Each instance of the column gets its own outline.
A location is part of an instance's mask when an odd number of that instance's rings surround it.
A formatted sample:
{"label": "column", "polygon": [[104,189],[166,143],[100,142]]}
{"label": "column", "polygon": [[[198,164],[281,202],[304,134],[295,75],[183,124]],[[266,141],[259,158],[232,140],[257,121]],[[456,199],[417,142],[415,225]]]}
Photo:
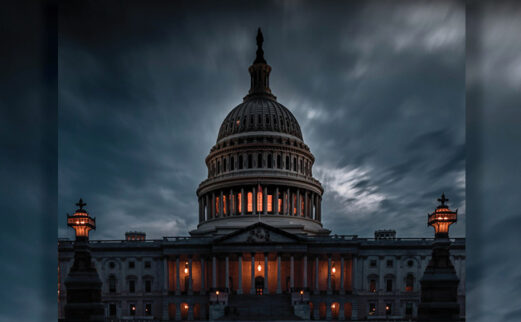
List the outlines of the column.
{"label": "column", "polygon": [[211,214],[210,216],[212,219],[215,218],[215,211],[216,211],[215,207],[216,201],[215,194],[216,193],[212,192],[211,209]]}
{"label": "column", "polygon": [[176,295],[180,295],[181,294],[180,287],[180,260],[179,256],[177,257],[176,258],[176,284],[175,293]]}
{"label": "column", "polygon": [[187,318],[190,322],[191,321],[194,319],[193,316],[193,304],[189,304],[188,307],[188,314]]}
{"label": "column", "polygon": [[216,273],[217,265],[216,261],[217,261],[215,254],[212,259],[212,288],[215,289],[217,288],[217,277]]}
{"label": "column", "polygon": [[264,274],[264,287],[263,294],[269,294],[268,283],[268,253],[264,253]]}
{"label": "column", "polygon": [[179,321],[180,319],[181,321],[181,304],[179,303],[174,304],[176,305],[175,316],[175,320]]}
{"label": "column", "polygon": [[189,256],[188,263],[189,261],[189,268],[188,266],[189,271],[189,275],[188,282],[189,283],[188,288],[188,294],[191,295],[193,294],[193,289],[192,272],[192,256]]}
{"label": "column", "polygon": [[290,189],[288,186],[286,193],[285,203],[286,211],[285,215],[291,215],[291,200]]}
{"label": "column", "polygon": [[355,293],[359,286],[358,287],[357,272],[357,256],[353,254],[352,259],[351,280],[352,289],[352,293],[355,294]]}
{"label": "column", "polygon": [[339,309],[338,320],[342,321],[345,320],[345,316],[344,307],[345,303],[341,302],[339,304]]}
{"label": "column", "polygon": [[229,292],[229,285],[229,256],[226,256],[225,259],[225,287],[228,292]]}
{"label": "column", "polygon": [[326,320],[332,320],[332,313],[331,306],[331,302],[327,301],[326,304]]}
{"label": "column", "polygon": [[319,195],[318,202],[318,220],[321,221],[321,198]]}
{"label": "column", "polygon": [[274,198],[272,199],[274,203],[273,207],[274,211],[274,214],[279,214],[279,189],[280,188],[276,187]]}
{"label": "column", "polygon": [[266,215],[267,215],[267,186],[264,186],[263,191],[263,214]]}
{"label": "column", "polygon": [[304,217],[308,218],[309,216],[309,195],[308,191],[305,191],[305,202]]}
{"label": "column", "polygon": [[280,254],[278,254],[277,259],[277,288],[276,292],[277,294],[281,294],[282,293],[281,286],[281,258]]}
{"label": "column", "polygon": [[252,215],[256,215],[257,200],[256,189],[254,186],[252,189]]}
{"label": "column", "polygon": [[314,209],[314,213],[313,215],[315,216],[312,216],[314,220],[318,220],[318,194],[314,194],[313,200],[314,206],[315,207]]}
{"label": "column", "polygon": [[296,197],[296,201],[297,205],[296,206],[297,210],[297,214],[295,215],[300,216],[301,214],[301,210],[300,193],[300,189],[297,189]]}
{"label": "column", "polygon": [[200,282],[201,288],[200,293],[204,295],[206,291],[205,288],[205,280],[206,274],[205,265],[205,261],[204,257],[202,257],[200,258],[201,272],[201,284]]}
{"label": "column", "polygon": [[290,196],[289,194],[290,200],[290,206],[291,204],[290,211],[290,215],[292,216],[294,215],[294,211],[296,204],[295,206],[295,201],[293,197],[293,193],[290,192]]}
{"label": "column", "polygon": [[295,256],[291,255],[290,260],[290,291],[293,292],[294,290],[294,257]]}
{"label": "column", "polygon": [[245,209],[247,206],[245,202],[245,199],[244,188],[241,188],[241,215],[244,215],[245,213]]}
{"label": "column", "polygon": [[327,294],[332,294],[331,281],[331,268],[332,270],[331,261],[331,254],[328,254],[328,264],[327,287]]}
{"label": "column", "polygon": [[341,260],[340,283],[340,294],[345,294],[344,284],[344,258],[342,254],[341,255]]}
{"label": "column", "polygon": [[231,216],[235,214],[235,208],[233,200],[234,200],[233,195],[233,191],[231,188],[230,191],[228,201],[228,216]]}
{"label": "column", "polygon": [[209,198],[208,194],[205,195],[206,203],[206,220],[210,219],[211,217],[211,207],[209,202]]}
{"label": "column", "polygon": [[315,294],[319,294],[319,256],[316,256],[315,259]]}
{"label": "column", "polygon": [[199,222],[202,222],[203,221],[202,216],[203,218],[202,213],[203,208],[202,205],[202,198],[198,198],[199,212]]}
{"label": "column", "polygon": [[223,213],[224,207],[223,196],[223,192],[221,189],[220,193],[219,208],[219,216],[222,217],[224,216],[224,211]]}
{"label": "column", "polygon": [[242,254],[239,254],[238,257],[238,285],[237,294],[241,294],[243,293],[242,280]]}
{"label": "column", "polygon": [[255,290],[255,253],[251,253],[251,285],[250,294],[254,295],[256,293]]}
{"label": "column", "polygon": [[[378,259],[378,286],[377,290],[382,290],[384,289],[384,285],[383,266],[384,258],[383,256],[379,256]],[[421,275],[416,275],[419,276]]]}
{"label": "column", "polygon": [[308,286],[307,285],[308,280],[307,267],[308,262],[307,255],[304,255],[304,260],[303,258],[304,263],[303,272],[303,288],[306,289],[307,289]]}
{"label": "column", "polygon": [[169,289],[169,278],[168,261],[168,257],[165,256],[163,259],[163,270],[164,274],[163,275],[164,277],[163,282],[164,280],[163,289],[163,294],[167,294]]}

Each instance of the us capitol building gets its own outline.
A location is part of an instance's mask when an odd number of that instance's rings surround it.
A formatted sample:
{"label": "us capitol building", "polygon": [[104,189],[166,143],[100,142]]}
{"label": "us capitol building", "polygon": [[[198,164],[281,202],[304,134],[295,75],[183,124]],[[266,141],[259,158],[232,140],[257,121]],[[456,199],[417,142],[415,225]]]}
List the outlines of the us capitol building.
{"label": "us capitol building", "polygon": [[[266,62],[262,48],[263,37],[258,30],[256,59],[250,67],[251,87],[243,102],[231,110],[222,123],[216,142],[205,160],[209,176],[197,188],[199,225],[187,237],[165,237],[160,240],[148,240],[143,232],[127,232],[121,241],[88,240],[93,263],[102,283],[101,295],[107,321],[248,320],[413,320],[417,317],[420,298],[420,280],[431,256],[433,238],[398,238],[393,230],[376,231],[373,238],[360,238],[355,235],[332,235],[322,224],[321,202],[324,191],[320,182],[313,177],[312,169],[315,159],[305,142],[298,122],[290,110],[278,102],[269,87],[270,66]],[[64,283],[74,259],[73,240],[59,239],[58,292],[59,317],[63,318],[67,295]],[[460,315],[464,317],[465,269],[465,239],[450,239],[451,259],[459,279],[458,292]],[[79,207],[69,221],[90,217],[81,200]],[[444,196],[441,208],[448,210]]]}

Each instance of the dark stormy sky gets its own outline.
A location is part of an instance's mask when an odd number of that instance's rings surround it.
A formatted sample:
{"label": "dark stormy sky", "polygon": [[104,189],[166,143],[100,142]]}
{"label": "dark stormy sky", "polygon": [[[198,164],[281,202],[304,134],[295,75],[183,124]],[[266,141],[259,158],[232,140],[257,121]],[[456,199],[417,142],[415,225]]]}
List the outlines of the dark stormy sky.
{"label": "dark stormy sky", "polygon": [[272,67],[270,86],[279,101],[293,112],[302,127],[304,139],[315,156],[314,174],[324,185],[323,225],[339,234],[354,234],[370,237],[376,229],[395,229],[399,237],[432,237],[433,231],[426,224],[426,215],[434,209],[442,191],[450,198],[450,207],[459,208],[459,221],[453,228],[452,236],[465,236],[465,23],[463,2],[330,2],[326,5],[318,2],[219,2],[123,3],[102,1],[62,6],[60,14],[59,47],[59,182],[59,236],[72,237],[72,231],[66,227],[65,213],[75,210],[74,204],[81,196],[88,204],[87,208],[97,220],[97,231],[92,234],[93,239],[121,239],[128,230],[145,231],[150,238],[187,234],[197,223],[196,187],[207,175],[204,159],[215,142],[220,124],[228,112],[241,101],[249,88],[248,67],[254,59],[256,29],[263,29],[265,58]]}

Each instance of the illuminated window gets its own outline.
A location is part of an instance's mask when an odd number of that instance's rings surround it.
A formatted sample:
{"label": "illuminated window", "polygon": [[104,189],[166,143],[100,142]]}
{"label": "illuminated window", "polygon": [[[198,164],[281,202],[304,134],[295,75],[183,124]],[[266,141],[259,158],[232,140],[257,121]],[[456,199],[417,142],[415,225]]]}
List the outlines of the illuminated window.
{"label": "illuminated window", "polygon": [[376,292],[376,281],[375,279],[371,279],[370,281],[369,290],[371,292]]}
{"label": "illuminated window", "polygon": [[261,212],[263,211],[262,198],[262,190],[260,189],[258,189],[257,196],[257,212]]}
{"label": "illuminated window", "polygon": [[376,304],[374,303],[369,303],[369,310],[368,315],[372,315],[371,316],[376,314]]}
{"label": "illuminated window", "polygon": [[303,216],[304,216],[304,197],[302,196],[300,196],[300,200],[301,204],[300,211],[301,212],[300,215]]}
{"label": "illuminated window", "polygon": [[219,197],[216,197],[216,202],[215,209],[216,215],[218,215],[220,211],[219,202]]}
{"label": "illuminated window", "polygon": [[292,200],[293,206],[293,215],[296,215],[297,213],[296,207],[297,203],[296,200],[296,196],[297,195],[293,194],[293,202]]}
{"label": "illuminated window", "polygon": [[408,293],[409,292],[413,291],[414,287],[414,278],[413,274],[409,273],[406,278],[406,285],[405,289]]}
{"label": "illuminated window", "polygon": [[271,195],[267,195],[267,211],[269,212],[273,212],[272,205],[272,200],[273,196]]}
{"label": "illuminated window", "polygon": [[130,314],[131,316],[135,316],[136,314],[136,308],[135,304],[130,304],[129,307]]}
{"label": "illuminated window", "polygon": [[278,212],[280,213],[282,210],[282,200],[280,197],[278,200]]}
{"label": "illuminated window", "polygon": [[227,214],[227,208],[226,195],[223,195],[223,215]]}
{"label": "illuminated window", "polygon": [[238,201],[238,212],[241,213],[242,211],[242,197],[241,193],[238,193],[238,197],[237,195]]}
{"label": "illuminated window", "polygon": [[253,210],[252,211],[253,202],[252,200],[253,196],[252,192],[248,192],[247,195],[247,211],[251,213]]}

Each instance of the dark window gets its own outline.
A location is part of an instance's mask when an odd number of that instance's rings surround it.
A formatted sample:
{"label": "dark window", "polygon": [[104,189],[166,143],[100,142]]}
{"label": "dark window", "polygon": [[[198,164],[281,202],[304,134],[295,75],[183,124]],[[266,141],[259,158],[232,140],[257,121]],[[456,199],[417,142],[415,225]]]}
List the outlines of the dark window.
{"label": "dark window", "polygon": [[128,268],[134,268],[135,266],[135,262],[133,261],[129,261],[128,264]]}
{"label": "dark window", "polygon": [[369,291],[372,292],[376,292],[376,281],[375,279],[371,279],[370,282]]}
{"label": "dark window", "polygon": [[303,173],[304,171],[303,166],[303,162],[304,161],[300,160],[300,172]]}
{"label": "dark window", "polygon": [[412,267],[414,264],[413,260],[409,260],[407,263],[408,267]]}
{"label": "dark window", "polygon": [[149,261],[145,261],[145,265],[144,263],[145,268],[150,268],[151,266],[151,262]]}
{"label": "dark window", "polygon": [[268,158],[267,162],[268,168],[272,168],[272,155],[270,154],[268,154]]}
{"label": "dark window", "polygon": [[375,315],[376,313],[376,304],[374,303],[369,303],[369,310],[368,314],[371,315]]}
{"label": "dark window", "polygon": [[388,279],[386,282],[386,291],[388,292],[392,292],[393,288],[393,284],[391,279]]}
{"label": "dark window", "polygon": [[110,268],[113,269],[115,268],[115,263],[114,262],[110,262],[109,265]]}
{"label": "dark window", "polygon": [[115,293],[116,291],[116,278],[114,276],[110,276],[109,279],[109,292],[111,293]]}
{"label": "dark window", "polygon": [[231,160],[230,163],[230,170],[233,171],[235,166],[234,164],[234,160],[235,162],[233,155],[230,160]]}
{"label": "dark window", "polygon": [[406,305],[405,313],[407,316],[411,316],[412,314],[413,305],[412,302],[407,302]]}
{"label": "dark window", "polygon": [[135,304],[130,304],[129,307],[130,314],[131,316],[135,316],[136,314],[136,308]]}
{"label": "dark window", "polygon": [[226,172],[227,170],[227,160],[228,159],[224,158],[223,163],[223,172]]}
{"label": "dark window", "polygon": [[289,170],[290,168],[290,160],[289,156],[286,156],[286,170]]}
{"label": "dark window", "polygon": [[152,305],[150,303],[146,303],[148,304],[145,304],[145,315],[149,316],[152,315]]}
{"label": "dark window", "polygon": [[386,315],[391,315],[392,313],[392,303],[386,303],[385,309],[386,311]]}
{"label": "dark window", "polygon": [[243,169],[243,157],[241,154],[239,157],[239,163],[238,167],[239,169]]}
{"label": "dark window", "polygon": [[248,168],[252,168],[253,167],[252,164],[252,156],[250,153],[248,156]]}
{"label": "dark window", "polygon": [[109,304],[109,316],[116,316],[117,312],[116,314],[116,304],[111,304],[113,303]]}
{"label": "dark window", "polygon": [[282,166],[281,161],[281,156],[279,155],[277,155],[277,168],[281,169]]}
{"label": "dark window", "polygon": [[371,260],[370,263],[370,267],[376,267],[377,265],[377,261],[375,260]]}
{"label": "dark window", "polygon": [[269,124],[270,123],[270,119],[269,115],[266,115],[266,124]]}
{"label": "dark window", "polygon": [[393,267],[393,261],[391,260],[387,260],[386,265],[388,267]]}
{"label": "dark window", "polygon": [[260,154],[258,154],[257,167],[260,168],[262,167],[262,154],[258,153]]}
{"label": "dark window", "polygon": [[297,162],[296,158],[293,158],[293,171],[295,171],[296,173],[297,169]]}
{"label": "dark window", "polygon": [[151,292],[151,282],[150,280],[146,280],[145,283],[145,292]]}
{"label": "dark window", "polygon": [[129,291],[130,293],[134,293],[135,291],[135,280],[129,280]]}

